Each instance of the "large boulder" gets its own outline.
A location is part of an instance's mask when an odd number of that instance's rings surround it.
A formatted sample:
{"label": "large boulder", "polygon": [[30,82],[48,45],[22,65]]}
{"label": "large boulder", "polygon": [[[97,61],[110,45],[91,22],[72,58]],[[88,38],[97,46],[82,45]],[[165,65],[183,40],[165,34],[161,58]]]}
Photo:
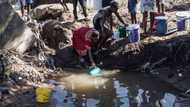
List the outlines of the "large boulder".
{"label": "large boulder", "polygon": [[12,8],[10,4],[6,0],[2,0],[1,2],[0,0],[0,14],[1,12],[0,19],[0,49],[8,49],[15,50],[21,53],[25,52],[32,43],[33,41],[32,37],[33,38],[34,38],[33,33],[30,29]]}
{"label": "large boulder", "polygon": [[62,13],[64,10],[63,6],[60,4],[45,4],[41,5],[35,8],[32,12],[32,18],[39,20],[52,19],[56,19],[57,17],[61,17]]}
{"label": "large boulder", "polygon": [[72,31],[71,31],[69,26],[73,23],[68,22],[62,23],[58,21],[54,20],[49,20],[43,25],[41,35],[43,40],[45,41],[46,45],[50,47],[51,48],[55,49],[59,49],[60,47],[60,45],[61,43],[63,48],[64,46],[72,44],[71,39],[72,35]]}

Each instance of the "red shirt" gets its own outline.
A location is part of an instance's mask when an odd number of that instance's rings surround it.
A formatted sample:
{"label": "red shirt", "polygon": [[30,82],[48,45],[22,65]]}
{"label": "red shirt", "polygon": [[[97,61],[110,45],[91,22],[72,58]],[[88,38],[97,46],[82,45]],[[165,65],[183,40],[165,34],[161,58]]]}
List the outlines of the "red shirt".
{"label": "red shirt", "polygon": [[73,46],[77,52],[80,56],[84,56],[87,55],[88,48],[89,50],[91,47],[91,42],[89,37],[88,36],[89,31],[93,30],[91,29],[93,28],[84,27],[82,27],[78,29],[73,32],[73,36],[72,40],[73,42]]}

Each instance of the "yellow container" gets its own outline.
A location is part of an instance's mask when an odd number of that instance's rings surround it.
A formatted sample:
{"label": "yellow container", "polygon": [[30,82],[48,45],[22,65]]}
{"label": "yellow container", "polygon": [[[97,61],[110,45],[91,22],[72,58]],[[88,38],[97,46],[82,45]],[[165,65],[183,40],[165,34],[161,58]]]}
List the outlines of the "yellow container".
{"label": "yellow container", "polygon": [[43,87],[39,87],[41,88],[37,88],[36,91],[36,101],[40,103],[47,103],[48,102],[51,91],[51,89]]}

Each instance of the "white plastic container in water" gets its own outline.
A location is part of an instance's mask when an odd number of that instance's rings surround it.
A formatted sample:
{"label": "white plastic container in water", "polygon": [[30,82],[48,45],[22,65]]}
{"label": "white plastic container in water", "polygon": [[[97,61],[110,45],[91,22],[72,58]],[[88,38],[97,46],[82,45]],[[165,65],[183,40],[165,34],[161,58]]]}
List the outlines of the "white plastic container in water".
{"label": "white plastic container in water", "polygon": [[182,12],[178,12],[176,13],[177,21],[177,27],[178,31],[189,30],[190,30],[190,12],[186,11],[180,11]]}

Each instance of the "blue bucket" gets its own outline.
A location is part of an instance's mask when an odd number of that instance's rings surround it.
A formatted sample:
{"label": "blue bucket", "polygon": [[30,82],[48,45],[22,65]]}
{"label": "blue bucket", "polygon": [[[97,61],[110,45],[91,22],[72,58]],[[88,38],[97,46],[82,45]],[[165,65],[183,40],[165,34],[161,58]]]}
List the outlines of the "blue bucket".
{"label": "blue bucket", "polygon": [[167,22],[168,17],[164,16],[157,16],[159,17],[155,17],[156,23],[156,32],[159,34],[166,34],[168,30],[168,29],[167,25],[168,27]]}
{"label": "blue bucket", "polygon": [[133,24],[128,27],[126,29],[128,33],[128,38],[131,44],[132,43],[139,42],[140,40],[140,26],[137,24]]}
{"label": "blue bucket", "polygon": [[178,18],[177,21],[177,30],[180,31],[184,31],[186,28],[186,22],[185,18]]}
{"label": "blue bucket", "polygon": [[188,25],[187,25],[186,21],[190,18],[190,13],[185,11],[180,11],[182,12],[177,12],[176,14],[177,20],[177,24],[176,22],[177,26],[177,30],[179,31],[182,31],[186,30]]}

